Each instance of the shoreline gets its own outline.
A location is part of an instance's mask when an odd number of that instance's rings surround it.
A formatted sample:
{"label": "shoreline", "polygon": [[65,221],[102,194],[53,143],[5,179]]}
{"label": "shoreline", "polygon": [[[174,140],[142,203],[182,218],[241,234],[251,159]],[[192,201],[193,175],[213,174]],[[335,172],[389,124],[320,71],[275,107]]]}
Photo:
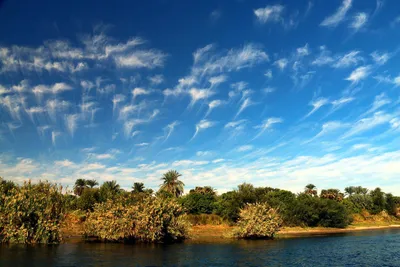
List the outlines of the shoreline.
{"label": "shoreline", "polygon": [[[363,226],[351,225],[346,228],[335,228],[313,227],[306,228],[296,227],[284,227],[276,234],[276,238],[308,237],[315,236],[325,236],[346,233],[353,233],[367,231],[396,229],[400,229],[400,224],[390,224],[388,225],[379,225]],[[235,240],[237,239],[231,237],[230,234],[234,227],[226,225],[197,225],[192,227],[191,232],[191,237],[186,241],[191,242],[222,242]],[[64,237],[64,243],[71,243],[80,242],[84,239],[82,235],[75,234],[71,234]]]}
{"label": "shoreline", "polygon": [[289,227],[290,228],[284,228],[277,233],[278,237],[301,236],[327,235],[332,234],[348,233],[366,231],[380,230],[391,229],[400,229],[400,224],[391,224],[393,225],[373,226],[350,226],[346,228],[324,228],[320,227],[310,228],[299,228],[295,227],[294,229]]}

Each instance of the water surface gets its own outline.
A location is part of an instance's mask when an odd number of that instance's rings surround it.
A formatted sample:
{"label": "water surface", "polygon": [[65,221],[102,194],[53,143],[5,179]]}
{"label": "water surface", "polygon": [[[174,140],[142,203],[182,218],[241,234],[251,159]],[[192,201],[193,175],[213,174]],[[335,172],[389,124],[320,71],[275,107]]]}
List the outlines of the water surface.
{"label": "water surface", "polygon": [[288,238],[270,241],[260,240],[255,241],[193,242],[186,242],[181,244],[163,245],[135,245],[90,243],[81,242],[64,244],[56,246],[37,246],[31,247],[16,245],[0,246],[0,266],[14,267],[21,266],[101,266],[109,267],[114,266],[400,266],[400,229],[389,229],[385,230],[367,231],[315,237]]}

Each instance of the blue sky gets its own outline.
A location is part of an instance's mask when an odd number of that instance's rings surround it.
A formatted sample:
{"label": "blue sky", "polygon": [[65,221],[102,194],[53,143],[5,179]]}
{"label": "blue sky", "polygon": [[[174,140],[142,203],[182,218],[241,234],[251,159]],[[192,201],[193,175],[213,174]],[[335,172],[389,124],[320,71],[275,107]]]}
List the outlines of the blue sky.
{"label": "blue sky", "polygon": [[224,193],[244,181],[259,186],[270,186],[299,191],[310,182],[321,188],[343,188],[350,185],[361,185],[371,188],[378,186],[389,192],[400,194],[400,138],[400,87],[399,55],[400,25],[400,2],[387,0],[283,1],[160,1],[117,1],[100,3],[96,1],[69,1],[61,4],[56,1],[4,1],[0,8],[0,176],[19,182],[27,179],[52,181],[71,186],[77,178],[96,179],[101,182],[116,179],[124,189],[139,181],[155,189],[159,186],[161,174],[170,169],[178,169],[187,189],[209,184]]}

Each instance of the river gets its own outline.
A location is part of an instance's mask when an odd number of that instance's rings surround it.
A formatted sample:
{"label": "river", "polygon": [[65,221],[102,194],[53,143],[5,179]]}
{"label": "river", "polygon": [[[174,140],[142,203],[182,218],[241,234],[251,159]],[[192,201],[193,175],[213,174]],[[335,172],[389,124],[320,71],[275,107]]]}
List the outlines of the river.
{"label": "river", "polygon": [[55,246],[36,246],[4,245],[0,246],[0,267],[35,266],[41,267],[48,266],[102,266],[106,267],[117,266],[400,266],[400,229],[395,229],[366,231],[325,236],[283,238],[275,240],[227,241],[203,241],[199,242],[189,241],[180,244],[162,245],[141,245],[90,243],[79,242],[67,243]]}

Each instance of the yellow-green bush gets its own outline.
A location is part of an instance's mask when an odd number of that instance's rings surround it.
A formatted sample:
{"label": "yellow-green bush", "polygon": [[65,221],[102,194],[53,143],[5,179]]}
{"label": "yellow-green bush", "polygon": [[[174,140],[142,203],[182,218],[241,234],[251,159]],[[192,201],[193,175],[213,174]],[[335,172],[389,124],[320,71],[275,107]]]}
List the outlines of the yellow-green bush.
{"label": "yellow-green bush", "polygon": [[94,236],[104,241],[129,241],[152,242],[163,242],[178,241],[187,238],[188,234],[189,225],[184,217],[184,212],[181,206],[174,200],[169,200],[149,197],[134,205],[130,205],[125,201],[120,199],[116,200],[110,200],[104,203],[96,204],[93,211],[88,214],[85,224],[85,234],[88,236]]}
{"label": "yellow-green bush", "polygon": [[253,204],[247,204],[244,208],[240,210],[239,220],[238,221],[237,226],[234,231],[234,236],[238,238],[273,238],[275,234],[279,231],[282,221],[276,209],[271,208],[268,204],[264,203],[257,203]]}
{"label": "yellow-green bush", "polygon": [[0,243],[23,243],[28,244],[43,243],[47,244],[58,243],[62,240],[60,229],[61,223],[64,218],[65,206],[65,199],[61,193],[62,188],[56,185],[45,182],[41,182],[37,184],[31,184],[31,182],[26,182],[21,186],[16,186],[10,190],[6,194],[2,194],[3,190],[0,183]]}

